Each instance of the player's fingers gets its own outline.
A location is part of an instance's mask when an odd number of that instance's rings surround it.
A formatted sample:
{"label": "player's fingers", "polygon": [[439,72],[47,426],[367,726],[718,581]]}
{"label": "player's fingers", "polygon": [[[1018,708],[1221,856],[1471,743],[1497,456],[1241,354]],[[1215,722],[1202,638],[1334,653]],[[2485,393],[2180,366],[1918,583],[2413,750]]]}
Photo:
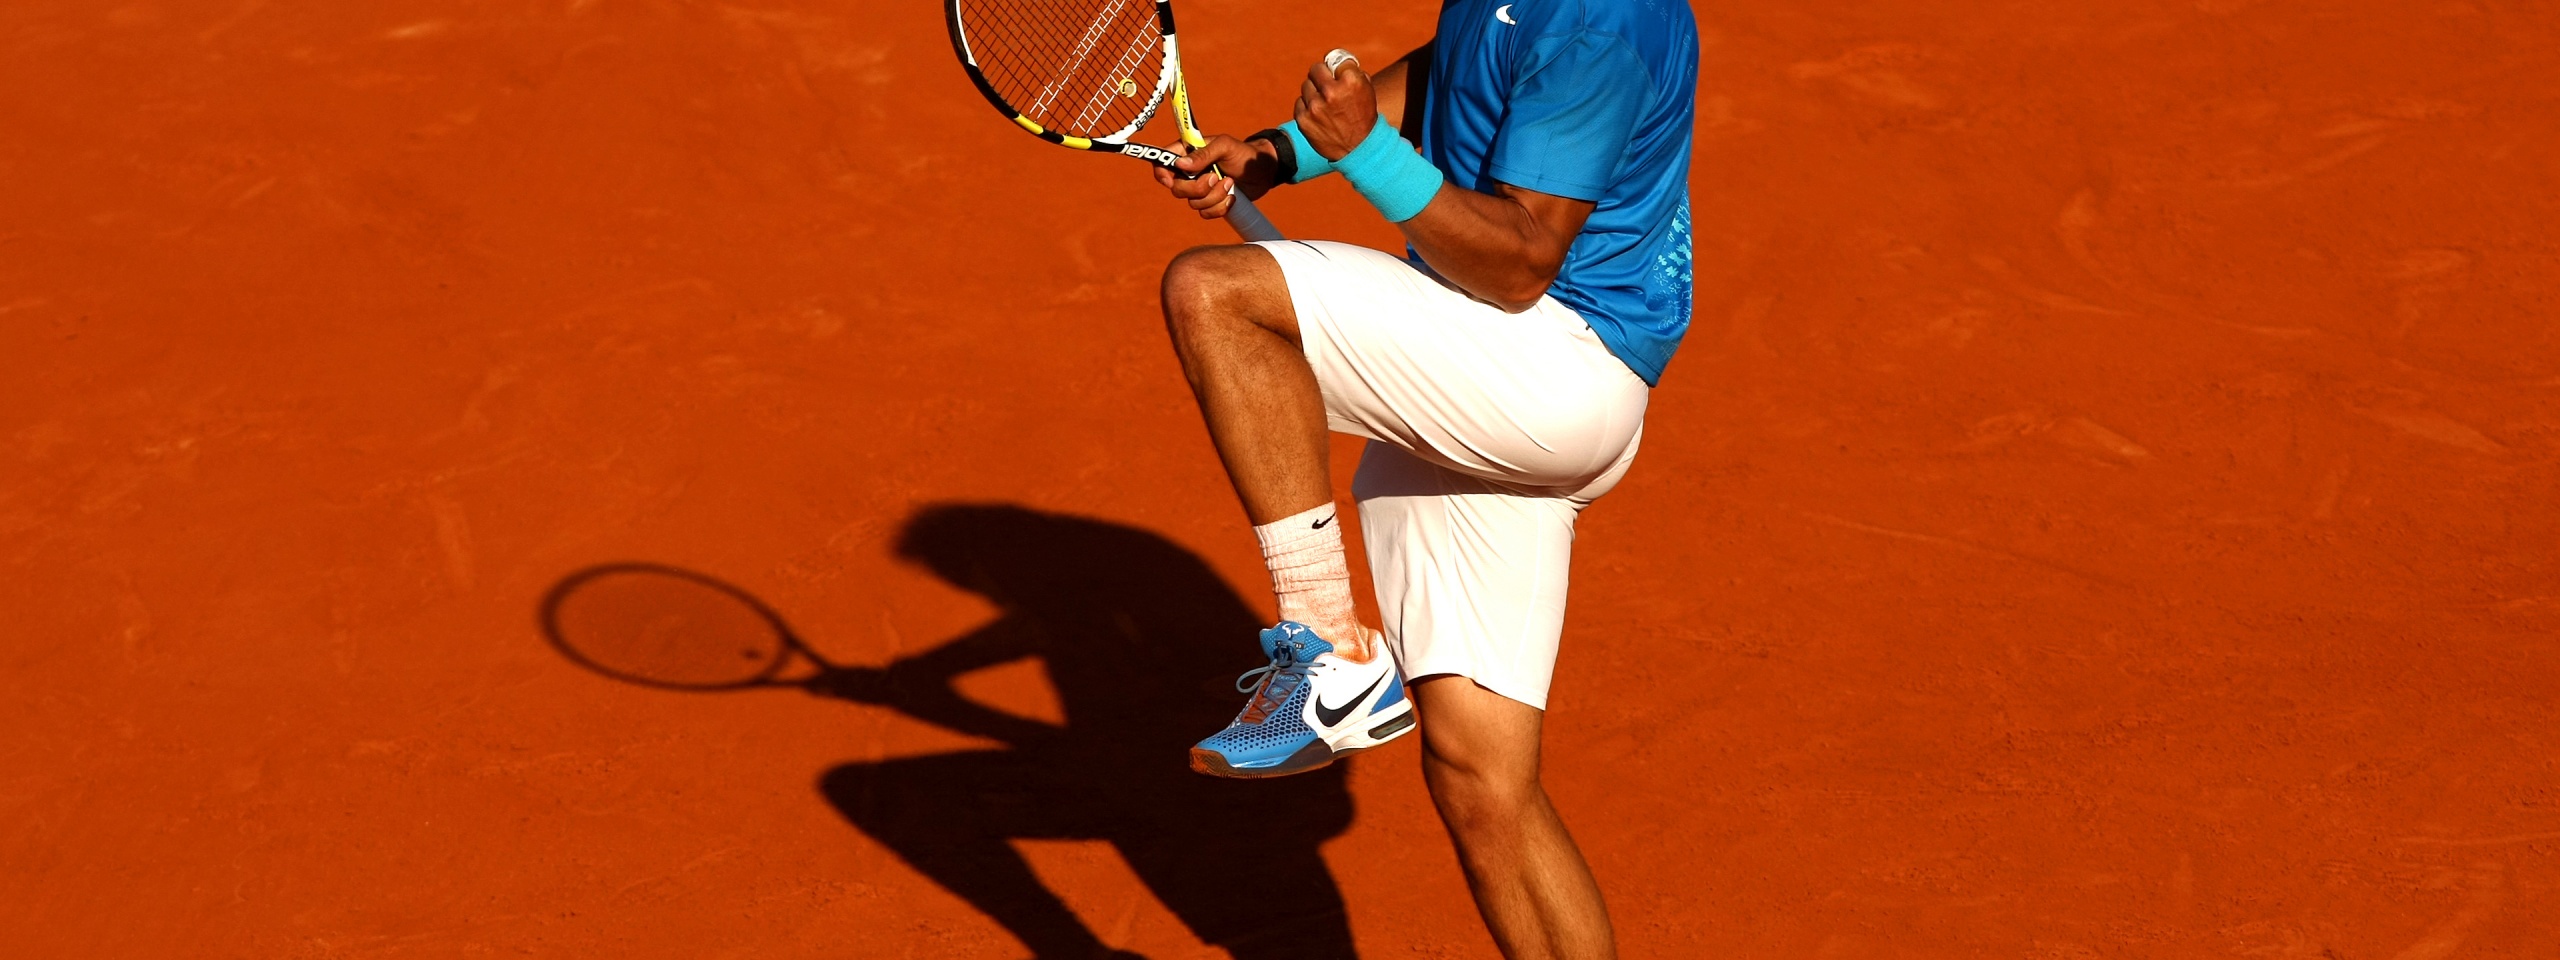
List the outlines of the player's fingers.
{"label": "player's fingers", "polygon": [[1218,191],[1222,189],[1223,179],[1211,176],[1204,175],[1193,179],[1175,179],[1166,187],[1174,196],[1196,206],[1206,198],[1210,198]]}
{"label": "player's fingers", "polygon": [[[1357,124],[1360,115],[1374,109],[1374,92],[1364,83],[1356,81],[1347,71],[1357,68],[1347,67],[1344,78],[1325,87],[1306,99],[1306,114],[1319,117],[1328,117],[1340,123]],[[1306,118],[1301,116],[1301,127],[1306,126]]]}
{"label": "player's fingers", "polygon": [[1309,67],[1302,95],[1311,100],[1321,99],[1322,92],[1335,82],[1336,74],[1323,61],[1318,61]]}
{"label": "player's fingers", "polygon": [[1253,147],[1227,134],[1211,135],[1204,145],[1193,152],[1192,156],[1203,159],[1206,164],[1224,168],[1238,168],[1256,157]]}
{"label": "player's fingers", "polygon": [[1369,77],[1356,58],[1347,51],[1338,48],[1310,67],[1306,84],[1310,100],[1319,102],[1332,100],[1341,96],[1346,92],[1364,89],[1369,86]]}
{"label": "player's fingers", "polygon": [[1177,142],[1168,147],[1180,157],[1175,163],[1176,168],[1186,173],[1197,174],[1209,168],[1214,163],[1213,159],[1192,148],[1187,143]]}
{"label": "player's fingers", "polygon": [[1369,82],[1369,76],[1355,55],[1348,50],[1338,48],[1328,53],[1323,61],[1328,78],[1336,82],[1336,86],[1366,86]]}
{"label": "player's fingers", "polygon": [[1335,88],[1337,96],[1370,89],[1372,85],[1370,76],[1357,63],[1345,64],[1336,76],[1337,82]]}
{"label": "player's fingers", "polygon": [[1170,189],[1175,196],[1195,211],[1204,209],[1220,202],[1224,191],[1224,180],[1210,173],[1192,180],[1180,181]]}
{"label": "player's fingers", "polygon": [[1316,104],[1322,102],[1320,97],[1312,93],[1300,97],[1293,106],[1293,119],[1299,122],[1302,129],[1312,116]]}
{"label": "player's fingers", "polygon": [[1234,180],[1225,177],[1203,178],[1203,182],[1213,184],[1207,196],[1191,204],[1203,219],[1216,219],[1224,217],[1234,198],[1236,186]]}
{"label": "player's fingers", "polygon": [[1167,148],[1180,155],[1172,167],[1159,166],[1154,168],[1157,181],[1179,199],[1191,201],[1205,194],[1207,188],[1202,174],[1212,166],[1211,159],[1201,155],[1185,144],[1177,142]]}

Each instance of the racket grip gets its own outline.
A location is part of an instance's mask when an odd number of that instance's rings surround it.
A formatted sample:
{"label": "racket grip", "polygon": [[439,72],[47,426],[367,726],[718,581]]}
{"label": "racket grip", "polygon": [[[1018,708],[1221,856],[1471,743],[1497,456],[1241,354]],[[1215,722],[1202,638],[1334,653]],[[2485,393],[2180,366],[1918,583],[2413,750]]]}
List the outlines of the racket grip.
{"label": "racket grip", "polygon": [[1239,191],[1234,195],[1225,219],[1241,238],[1250,242],[1284,240],[1284,236],[1256,207],[1256,206]]}

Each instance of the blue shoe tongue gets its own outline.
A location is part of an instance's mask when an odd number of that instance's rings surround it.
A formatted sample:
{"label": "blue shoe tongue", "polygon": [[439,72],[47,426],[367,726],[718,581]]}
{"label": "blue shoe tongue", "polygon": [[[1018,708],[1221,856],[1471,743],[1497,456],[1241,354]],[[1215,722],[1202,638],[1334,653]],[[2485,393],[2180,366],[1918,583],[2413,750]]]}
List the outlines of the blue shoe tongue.
{"label": "blue shoe tongue", "polygon": [[1284,620],[1260,633],[1260,643],[1266,656],[1277,660],[1283,644],[1291,646],[1294,662],[1313,662],[1319,655],[1333,651],[1333,646],[1304,625]]}

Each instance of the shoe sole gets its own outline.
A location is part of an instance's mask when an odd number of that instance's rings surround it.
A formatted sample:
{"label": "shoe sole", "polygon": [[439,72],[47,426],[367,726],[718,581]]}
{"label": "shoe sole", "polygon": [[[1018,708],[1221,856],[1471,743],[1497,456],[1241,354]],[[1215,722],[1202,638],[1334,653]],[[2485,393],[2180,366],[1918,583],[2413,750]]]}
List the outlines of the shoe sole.
{"label": "shoe sole", "polygon": [[1344,735],[1343,740],[1348,746],[1332,747],[1319,738],[1301,748],[1280,763],[1269,767],[1239,768],[1229,765],[1221,755],[1195,746],[1190,752],[1190,767],[1195,772],[1216,777],[1234,779],[1266,779],[1302,773],[1328,766],[1337,759],[1381,745],[1412,731],[1417,721],[1408,704],[1406,709],[1366,730]]}

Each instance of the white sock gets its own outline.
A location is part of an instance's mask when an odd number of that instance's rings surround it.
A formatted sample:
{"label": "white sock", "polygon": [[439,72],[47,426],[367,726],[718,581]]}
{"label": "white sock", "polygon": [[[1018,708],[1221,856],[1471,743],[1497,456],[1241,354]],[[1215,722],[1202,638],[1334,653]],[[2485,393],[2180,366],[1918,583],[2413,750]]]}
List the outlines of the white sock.
{"label": "white sock", "polygon": [[1352,596],[1350,576],[1335,505],[1328,503],[1290,517],[1254,527],[1277,597],[1280,618],[1305,624],[1347,656],[1366,656],[1365,630],[1358,621]]}

